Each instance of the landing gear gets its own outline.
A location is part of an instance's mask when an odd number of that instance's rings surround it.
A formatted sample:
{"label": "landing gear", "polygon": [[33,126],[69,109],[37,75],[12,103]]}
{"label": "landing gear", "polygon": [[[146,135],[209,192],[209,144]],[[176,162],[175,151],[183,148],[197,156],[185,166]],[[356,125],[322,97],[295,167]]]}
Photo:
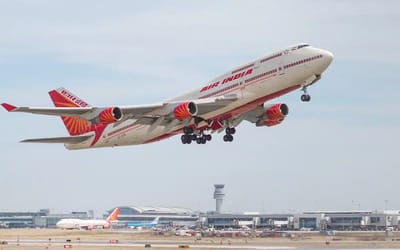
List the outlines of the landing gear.
{"label": "landing gear", "polygon": [[301,101],[305,102],[309,102],[311,99],[310,95],[306,94],[302,94],[304,95],[301,95]]}
{"label": "landing gear", "polygon": [[227,134],[223,136],[224,143],[225,142],[232,142],[233,140],[233,136],[231,134]]}
{"label": "landing gear", "polygon": [[309,102],[311,99],[310,95],[307,93],[307,88],[305,85],[302,89],[302,91],[305,93],[301,95],[301,101],[305,102]]}
{"label": "landing gear", "polygon": [[[206,144],[207,142],[212,140],[212,135],[207,133],[208,134],[204,133],[210,128],[207,128],[203,130],[197,130],[193,128],[189,127],[184,127],[183,130],[184,134],[182,135],[181,136],[181,140],[182,144],[192,144],[190,143],[194,142],[197,144]],[[236,129],[233,127],[226,127],[225,132],[226,133],[223,137],[223,141],[228,142],[232,142],[234,138],[233,136],[236,132]]]}
{"label": "landing gear", "polygon": [[189,127],[184,127],[183,130],[184,134],[188,135],[193,133],[194,132],[193,128]]}
{"label": "landing gear", "polygon": [[196,143],[199,144],[206,144],[207,141],[211,141],[212,140],[212,136],[209,134],[200,134],[202,135],[198,135],[196,138]]}
{"label": "landing gear", "polygon": [[236,129],[234,127],[230,128],[232,127],[227,127],[226,129],[226,133],[227,135],[231,135],[236,133]]}
{"label": "landing gear", "polygon": [[192,140],[192,139],[191,135],[189,135],[185,134],[181,136],[181,140],[183,144],[191,144]]}
{"label": "landing gear", "polygon": [[227,134],[223,136],[224,143],[225,142],[231,142],[233,141],[233,137],[232,135],[236,133],[236,129],[233,127],[227,127],[225,131],[226,133]]}
{"label": "landing gear", "polygon": [[181,140],[183,144],[191,144],[193,140],[194,141],[198,144],[204,144],[208,141],[210,141],[212,140],[212,136],[209,134],[204,134],[204,130],[200,131],[195,131],[193,128],[189,127],[184,127],[183,129],[184,135],[181,136]]}

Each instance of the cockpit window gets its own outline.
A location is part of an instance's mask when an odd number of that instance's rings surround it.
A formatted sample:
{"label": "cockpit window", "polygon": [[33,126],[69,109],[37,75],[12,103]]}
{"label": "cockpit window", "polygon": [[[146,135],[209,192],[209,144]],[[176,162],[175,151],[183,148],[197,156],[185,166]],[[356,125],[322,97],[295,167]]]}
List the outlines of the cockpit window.
{"label": "cockpit window", "polygon": [[298,46],[297,49],[301,49],[300,48],[311,46],[308,44],[302,44]]}

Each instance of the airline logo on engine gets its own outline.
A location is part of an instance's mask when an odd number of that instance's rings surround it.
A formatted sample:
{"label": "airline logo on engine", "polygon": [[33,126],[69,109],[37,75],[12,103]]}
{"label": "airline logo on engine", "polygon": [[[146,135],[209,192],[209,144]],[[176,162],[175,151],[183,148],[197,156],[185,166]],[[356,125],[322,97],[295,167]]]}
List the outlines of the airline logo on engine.
{"label": "airline logo on engine", "polygon": [[203,92],[227,83],[241,78],[252,73],[253,69],[249,69],[246,71],[244,71],[231,76],[226,78],[222,81],[218,81],[209,85],[206,86],[201,89],[200,92]]}
{"label": "airline logo on engine", "polygon": [[73,94],[69,92],[64,89],[62,89],[61,92],[61,94],[73,103],[80,107],[87,107],[88,105],[87,103],[73,95]]}

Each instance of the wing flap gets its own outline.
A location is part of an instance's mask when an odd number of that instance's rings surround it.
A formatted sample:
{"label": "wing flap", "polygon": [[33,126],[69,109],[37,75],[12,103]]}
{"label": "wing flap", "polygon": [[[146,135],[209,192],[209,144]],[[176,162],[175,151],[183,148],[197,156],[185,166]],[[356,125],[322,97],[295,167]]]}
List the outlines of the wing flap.
{"label": "wing flap", "polygon": [[78,136],[60,137],[44,138],[28,139],[20,141],[23,143],[56,143],[73,144],[77,144],[85,141],[93,137],[93,135],[82,135]]}

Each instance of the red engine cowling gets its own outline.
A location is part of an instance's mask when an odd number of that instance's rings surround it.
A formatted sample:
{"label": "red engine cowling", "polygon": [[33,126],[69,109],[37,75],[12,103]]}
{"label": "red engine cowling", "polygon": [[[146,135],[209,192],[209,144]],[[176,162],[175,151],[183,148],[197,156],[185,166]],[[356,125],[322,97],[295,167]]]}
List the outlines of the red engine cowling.
{"label": "red engine cowling", "polygon": [[285,104],[273,104],[273,105],[267,108],[266,111],[266,116],[267,120],[280,120],[284,118],[288,113],[289,110],[287,105]]}
{"label": "red engine cowling", "polygon": [[288,114],[289,110],[288,106],[285,104],[274,104],[267,107],[266,106],[265,113],[265,119],[258,122],[257,126],[273,126],[281,123],[287,114]]}
{"label": "red engine cowling", "polygon": [[282,120],[267,120],[264,122],[264,126],[269,126],[267,127],[274,126],[280,124]]}
{"label": "red engine cowling", "polygon": [[183,120],[187,119],[196,115],[198,110],[197,107],[197,105],[193,102],[184,102],[178,105],[173,109],[173,113],[175,118],[182,121]]}
{"label": "red engine cowling", "polygon": [[99,123],[106,124],[108,124],[113,123],[122,119],[122,112],[120,108],[116,107],[110,107],[105,109],[99,113],[98,118]]}

